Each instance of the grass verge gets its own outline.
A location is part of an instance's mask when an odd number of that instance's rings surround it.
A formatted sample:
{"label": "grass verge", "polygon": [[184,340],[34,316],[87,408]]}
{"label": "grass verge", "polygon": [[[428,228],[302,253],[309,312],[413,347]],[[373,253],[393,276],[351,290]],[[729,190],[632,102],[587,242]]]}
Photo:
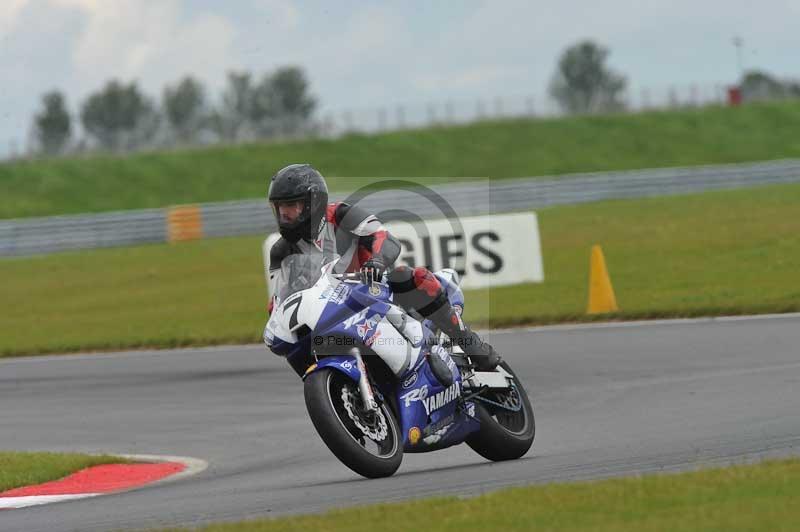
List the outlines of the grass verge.
{"label": "grass verge", "polygon": [[[336,140],[319,140],[274,144],[255,144],[176,151],[163,151],[123,157],[105,156],[0,163],[0,218],[6,218],[158,207],[176,204],[264,197],[268,175],[291,162],[311,161],[326,175],[333,190],[350,190],[359,183],[347,177],[414,177],[445,176],[462,180],[472,177],[502,178],[593,171],[740,162],[800,156],[800,101],[741,106],[737,108],[712,107],[664,112],[539,120],[525,119],[483,122],[465,126],[432,128],[368,136],[352,135]],[[427,179],[426,184],[435,184],[444,180]]]}
{"label": "grass verge", "polygon": [[[539,210],[546,280],[542,283],[467,292],[466,318],[474,324],[496,326],[619,319],[703,316],[800,311],[800,185],[783,185],[681,196],[611,201]],[[266,317],[266,296],[259,236],[68,253],[38,257],[0,260],[0,297],[4,306],[0,320],[0,354],[5,355],[144,347],[171,347],[259,341]],[[595,242],[603,246],[621,313],[598,317],[586,316],[589,252]]]}
{"label": "grass verge", "polygon": [[82,469],[93,466],[105,464],[128,463],[129,461],[122,458],[107,455],[97,456],[92,456],[80,454],[40,452],[18,452],[0,451],[0,492],[23,486],[34,485],[63,478]]}
{"label": "grass verge", "polygon": [[436,531],[491,530],[515,531],[528,530],[568,531],[576,530],[609,531],[731,531],[735,530],[764,531],[795,530],[800,518],[800,507],[796,503],[796,495],[800,489],[800,460],[784,460],[668,475],[657,475],[590,482],[556,484],[508,489],[469,499],[437,498],[401,503],[360,507],[331,511],[323,514],[214,525],[198,529],[203,532],[283,532],[304,530],[345,531],[387,531],[421,529]]}

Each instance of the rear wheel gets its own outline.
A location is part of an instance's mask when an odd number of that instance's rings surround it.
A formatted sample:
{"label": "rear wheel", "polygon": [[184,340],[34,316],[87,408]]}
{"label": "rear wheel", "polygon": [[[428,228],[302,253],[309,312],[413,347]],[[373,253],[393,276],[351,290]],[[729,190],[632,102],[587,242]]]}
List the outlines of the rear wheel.
{"label": "rear wheel", "polygon": [[368,478],[376,478],[390,476],[400,467],[403,451],[397,422],[387,404],[382,404],[376,412],[370,412],[363,409],[357,383],[338,371],[328,368],[324,368],[309,375],[305,380],[304,392],[307,409],[313,424],[327,446],[340,461],[357,473]]}
{"label": "rear wheel", "polygon": [[480,430],[469,437],[466,442],[470,447],[483,457],[493,461],[501,461],[521,458],[532,446],[535,435],[535,420],[532,406],[522,384],[506,362],[502,362],[500,366],[513,376],[513,385],[509,391],[491,391],[480,395],[492,402],[475,400],[476,405],[475,414],[481,425]]}

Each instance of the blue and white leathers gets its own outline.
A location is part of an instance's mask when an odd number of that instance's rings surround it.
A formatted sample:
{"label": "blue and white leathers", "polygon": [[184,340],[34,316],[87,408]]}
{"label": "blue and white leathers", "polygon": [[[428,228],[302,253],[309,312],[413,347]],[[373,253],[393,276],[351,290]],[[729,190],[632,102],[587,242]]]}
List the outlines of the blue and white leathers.
{"label": "blue and white leathers", "polygon": [[[475,403],[463,399],[461,374],[446,349],[440,346],[428,323],[419,322],[393,303],[389,287],[383,284],[366,285],[355,282],[345,282],[325,273],[311,287],[290,294],[276,306],[264,332],[265,342],[274,352],[291,360],[296,357],[306,361],[312,352],[316,363],[309,367],[306,376],[325,368],[333,368],[358,383],[361,379],[363,367],[358,360],[363,359],[369,372],[370,356],[378,356],[394,374],[394,379],[373,382],[374,394],[394,405],[403,438],[405,452],[423,452],[443,448],[463,442],[469,434],[479,429],[480,423],[475,417]],[[428,354],[441,357],[452,371],[454,384],[446,388],[439,384],[425,359]],[[447,289],[452,304],[464,307],[463,295],[446,271],[436,275]]]}

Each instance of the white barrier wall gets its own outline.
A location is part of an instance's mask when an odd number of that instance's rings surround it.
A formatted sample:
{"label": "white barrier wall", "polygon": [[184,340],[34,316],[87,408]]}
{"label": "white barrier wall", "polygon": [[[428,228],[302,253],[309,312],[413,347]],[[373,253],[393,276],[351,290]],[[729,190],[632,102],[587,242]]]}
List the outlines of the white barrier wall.
{"label": "white barrier wall", "polygon": [[[393,222],[385,225],[390,233],[400,241],[403,249],[397,262],[412,266],[424,265],[433,271],[448,267],[458,270],[462,277],[462,288],[482,288],[509,285],[527,282],[544,282],[544,275],[538,221],[534,212],[502,214],[461,218],[455,221],[444,219],[433,220],[420,224]],[[270,234],[264,242],[263,249],[265,276],[268,286],[269,249],[279,239],[279,234]]]}

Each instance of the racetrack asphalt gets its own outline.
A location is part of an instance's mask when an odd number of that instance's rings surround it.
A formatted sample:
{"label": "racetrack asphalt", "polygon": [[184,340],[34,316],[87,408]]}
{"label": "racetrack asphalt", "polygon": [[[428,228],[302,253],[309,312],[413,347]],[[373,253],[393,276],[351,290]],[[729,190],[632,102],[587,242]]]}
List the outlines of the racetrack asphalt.
{"label": "racetrack asphalt", "polygon": [[305,411],[301,382],[284,362],[259,346],[36,357],[0,360],[0,449],[129,453],[190,456],[208,461],[207,470],[179,481],[115,495],[0,513],[0,531],[22,531],[138,529],[321,511],[327,508],[445,494],[476,494],[506,486],[677,470],[800,453],[800,314],[768,317],[688,320],[583,326],[559,326],[491,333],[490,338],[527,386],[536,412],[537,436],[533,449],[520,461],[490,464],[464,445],[428,454],[407,454],[398,473],[389,479],[364,480],[339,463],[318,437]]}

